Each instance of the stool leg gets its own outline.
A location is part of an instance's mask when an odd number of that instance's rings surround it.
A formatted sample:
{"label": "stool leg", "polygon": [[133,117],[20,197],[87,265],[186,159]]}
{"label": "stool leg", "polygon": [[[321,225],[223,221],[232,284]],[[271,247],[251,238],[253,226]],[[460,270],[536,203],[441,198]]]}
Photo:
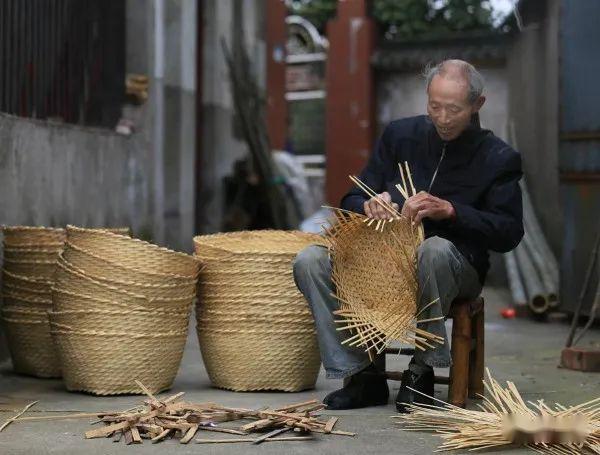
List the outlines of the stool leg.
{"label": "stool leg", "polygon": [[474,340],[474,348],[470,355],[469,378],[469,383],[468,388],[469,398],[480,398],[484,393],[484,335],[484,311],[483,309],[473,317],[472,335]]}
{"label": "stool leg", "polygon": [[471,320],[468,305],[460,305],[455,310],[453,319],[452,340],[451,346],[452,364],[450,371],[450,380],[448,398],[448,402],[453,405],[460,407],[465,407],[466,403],[469,372],[469,355],[471,348]]}

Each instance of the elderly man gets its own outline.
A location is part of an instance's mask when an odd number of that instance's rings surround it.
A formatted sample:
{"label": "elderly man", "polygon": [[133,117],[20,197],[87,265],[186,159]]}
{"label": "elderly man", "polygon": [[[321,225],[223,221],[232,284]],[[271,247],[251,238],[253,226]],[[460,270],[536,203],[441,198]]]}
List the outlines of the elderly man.
{"label": "elderly man", "polygon": [[[482,75],[470,64],[460,60],[447,60],[428,70],[426,75],[427,115],[397,120],[387,126],[360,178],[364,182],[416,223],[423,223],[426,239],[418,248],[419,309],[435,301],[421,313],[421,319],[434,319],[448,314],[451,303],[457,297],[471,298],[479,295],[489,266],[488,250],[506,252],[516,247],[523,235],[521,195],[518,182],[522,174],[520,155],[504,142],[479,126],[478,113],[484,103]],[[329,409],[348,409],[387,404],[389,393],[386,379],[362,350],[340,344],[349,334],[337,331],[333,313],[340,305],[331,295],[334,290],[331,280],[331,265],[326,248],[312,245],[299,253],[294,264],[294,276],[298,287],[306,298],[314,316],[321,356],[328,378],[346,379],[344,387],[326,396],[324,402]],[[417,351],[404,374],[396,402],[398,412],[406,412],[403,403],[432,403],[411,388],[433,397],[434,367],[450,367],[451,361],[444,321],[438,320],[422,323],[420,327],[445,339],[445,345],[423,352]],[[377,219],[389,218],[389,214],[372,199],[368,199],[359,189],[353,189],[341,200],[341,207]],[[405,201],[394,185],[401,181],[397,163],[408,161],[418,194]]]}

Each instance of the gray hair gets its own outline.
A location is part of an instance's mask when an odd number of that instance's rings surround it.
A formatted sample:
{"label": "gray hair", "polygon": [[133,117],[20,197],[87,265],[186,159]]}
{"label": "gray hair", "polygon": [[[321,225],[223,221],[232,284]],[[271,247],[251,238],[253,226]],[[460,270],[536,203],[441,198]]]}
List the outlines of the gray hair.
{"label": "gray hair", "polygon": [[474,66],[467,62],[462,60],[445,60],[435,65],[429,65],[425,68],[424,73],[426,84],[426,90],[428,90],[432,80],[437,75],[444,77],[448,76],[454,78],[462,77],[468,83],[468,103],[473,104],[482,95],[484,87],[484,79],[480,72]]}

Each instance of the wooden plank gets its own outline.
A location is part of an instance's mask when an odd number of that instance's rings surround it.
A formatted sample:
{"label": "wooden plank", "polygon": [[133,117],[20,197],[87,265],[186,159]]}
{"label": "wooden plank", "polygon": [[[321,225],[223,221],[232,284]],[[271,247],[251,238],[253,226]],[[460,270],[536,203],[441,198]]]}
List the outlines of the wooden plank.
{"label": "wooden plank", "polygon": [[179,439],[181,444],[185,444],[189,443],[191,439],[195,436],[196,432],[198,431],[199,425],[195,424],[190,427],[183,438]]}
{"label": "wooden plank", "polygon": [[132,430],[128,428],[128,429],[124,431],[124,440],[126,445],[129,445],[133,443],[133,436],[131,431]]}
{"label": "wooden plank", "polygon": [[[229,439],[196,439],[195,442],[199,444],[222,443],[241,443],[252,442],[256,439],[248,438],[241,438],[239,439],[231,438]],[[304,441],[313,440],[314,438],[310,436],[298,436],[296,437],[292,436],[287,437],[273,438],[264,439],[264,442],[281,442]]]}
{"label": "wooden plank", "polygon": [[151,439],[151,443],[154,444],[162,440],[174,430],[171,429],[166,429],[163,431],[157,436]]}
{"label": "wooden plank", "polygon": [[328,421],[325,426],[324,431],[326,434],[331,433],[331,432],[333,429],[339,418],[337,417],[331,417]]}
{"label": "wooden plank", "polygon": [[285,432],[289,431],[289,428],[279,428],[257,438],[251,443],[254,444],[259,444],[270,438],[274,438],[273,437]]}
{"label": "wooden plank", "polygon": [[245,432],[233,429],[219,427],[203,426],[199,426],[199,430],[204,431],[208,431],[226,433],[230,434],[243,435],[247,435],[247,433]]}
{"label": "wooden plank", "polygon": [[131,427],[130,430],[132,437],[133,443],[140,444],[142,443],[142,441],[139,431],[135,425]]}
{"label": "wooden plank", "polygon": [[278,412],[282,412],[293,411],[299,408],[313,405],[322,404],[317,400],[315,399],[307,401],[291,404],[286,406],[274,409],[274,411]]}
{"label": "wooden plank", "polygon": [[266,426],[270,425],[273,421],[272,419],[268,418],[263,418],[265,419],[258,420],[242,426],[240,428],[241,431],[248,432],[261,428],[266,425]]}

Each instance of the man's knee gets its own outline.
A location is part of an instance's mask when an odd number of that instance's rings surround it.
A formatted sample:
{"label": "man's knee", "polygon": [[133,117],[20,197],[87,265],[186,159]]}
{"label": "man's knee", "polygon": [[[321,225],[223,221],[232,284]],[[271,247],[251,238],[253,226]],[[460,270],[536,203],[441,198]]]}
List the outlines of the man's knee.
{"label": "man's knee", "polygon": [[293,262],[293,269],[295,277],[310,275],[321,272],[326,271],[330,268],[330,261],[327,248],[317,245],[310,245],[299,252],[296,256]]}
{"label": "man's knee", "polygon": [[449,241],[443,238],[436,236],[424,239],[417,251],[419,268],[435,269],[448,265],[452,258],[452,252],[453,244]]}

